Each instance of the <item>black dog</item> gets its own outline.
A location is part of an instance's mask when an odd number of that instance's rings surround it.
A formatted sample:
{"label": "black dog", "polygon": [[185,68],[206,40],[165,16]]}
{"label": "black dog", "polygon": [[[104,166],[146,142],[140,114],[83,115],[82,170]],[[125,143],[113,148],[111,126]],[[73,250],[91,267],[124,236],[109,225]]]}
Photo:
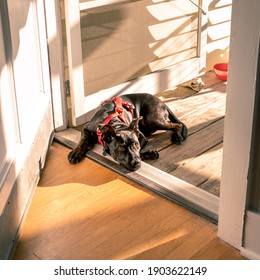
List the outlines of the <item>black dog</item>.
{"label": "black dog", "polygon": [[75,149],[69,153],[68,160],[72,163],[77,163],[82,160],[86,153],[95,143],[99,142],[103,145],[104,151],[104,155],[109,154],[121,165],[131,171],[137,170],[141,164],[141,159],[156,159],[160,156],[157,151],[145,151],[144,147],[148,142],[145,136],[147,136],[157,130],[172,130],[173,132],[171,139],[173,143],[179,144],[182,140],[186,139],[188,131],[186,126],[178,120],[171,110],[159,99],[152,95],[145,93],[123,95],[103,102],[89,122],[84,125],[79,143]]}

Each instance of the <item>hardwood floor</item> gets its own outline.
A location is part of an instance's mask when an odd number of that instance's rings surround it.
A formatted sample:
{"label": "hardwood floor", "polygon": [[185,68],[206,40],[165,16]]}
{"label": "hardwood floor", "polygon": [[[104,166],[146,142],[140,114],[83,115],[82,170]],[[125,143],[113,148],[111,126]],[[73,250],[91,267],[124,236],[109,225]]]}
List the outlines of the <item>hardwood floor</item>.
{"label": "hardwood floor", "polygon": [[69,164],[67,160],[68,149],[54,142],[48,154],[46,165],[43,171],[41,179],[37,187],[14,254],[13,259],[149,259],[244,259],[237,250],[217,238],[217,226],[184,208],[142,187],[86,158],[85,160],[76,165]]}

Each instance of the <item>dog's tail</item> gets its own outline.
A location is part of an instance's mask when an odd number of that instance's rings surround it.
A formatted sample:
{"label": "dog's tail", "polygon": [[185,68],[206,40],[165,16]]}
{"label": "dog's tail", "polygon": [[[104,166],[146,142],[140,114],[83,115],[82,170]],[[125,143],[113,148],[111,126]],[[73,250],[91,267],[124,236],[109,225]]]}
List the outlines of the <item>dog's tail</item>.
{"label": "dog's tail", "polygon": [[166,107],[168,112],[169,118],[172,123],[179,123],[183,125],[182,134],[183,139],[185,140],[187,138],[188,134],[188,129],[186,125],[178,119],[169,107],[165,104]]}

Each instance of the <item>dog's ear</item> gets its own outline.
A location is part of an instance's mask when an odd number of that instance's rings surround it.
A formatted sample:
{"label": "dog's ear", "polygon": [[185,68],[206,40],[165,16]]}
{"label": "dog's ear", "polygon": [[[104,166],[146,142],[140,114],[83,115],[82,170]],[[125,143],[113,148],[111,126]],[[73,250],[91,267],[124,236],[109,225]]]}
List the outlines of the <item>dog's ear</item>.
{"label": "dog's ear", "polygon": [[141,115],[140,117],[133,119],[134,120],[130,123],[129,128],[129,129],[133,130],[133,132],[137,134],[138,136],[140,132],[139,127],[139,121],[143,118]]}
{"label": "dog's ear", "polygon": [[112,126],[108,124],[102,125],[104,124],[100,124],[99,127],[100,130],[102,134],[102,140],[107,143],[111,143],[113,139],[116,135],[116,133]]}

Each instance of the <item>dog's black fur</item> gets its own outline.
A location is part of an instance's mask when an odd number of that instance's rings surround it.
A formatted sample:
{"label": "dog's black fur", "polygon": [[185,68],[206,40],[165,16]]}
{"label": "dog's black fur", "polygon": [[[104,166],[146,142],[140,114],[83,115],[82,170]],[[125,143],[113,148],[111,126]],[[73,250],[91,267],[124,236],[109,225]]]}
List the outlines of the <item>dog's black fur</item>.
{"label": "dog's black fur", "polygon": [[104,146],[104,152],[109,154],[121,165],[131,171],[137,170],[141,165],[141,159],[155,159],[159,157],[158,151],[145,151],[144,148],[148,141],[145,136],[149,135],[157,130],[169,130],[173,131],[171,139],[173,143],[178,144],[186,138],[188,133],[187,127],[181,122],[177,118],[171,110],[158,98],[152,95],[145,93],[137,93],[119,96],[125,101],[131,103],[134,107],[133,114],[126,108],[123,109],[122,115],[125,122],[117,117],[112,119],[108,124],[102,125],[109,115],[114,114],[116,105],[113,101],[104,102],[98,109],[90,121],[85,124],[82,130],[81,138],[75,149],[69,153],[68,160],[72,163],[77,163],[82,160],[86,153],[98,140],[97,129],[100,129]]}

